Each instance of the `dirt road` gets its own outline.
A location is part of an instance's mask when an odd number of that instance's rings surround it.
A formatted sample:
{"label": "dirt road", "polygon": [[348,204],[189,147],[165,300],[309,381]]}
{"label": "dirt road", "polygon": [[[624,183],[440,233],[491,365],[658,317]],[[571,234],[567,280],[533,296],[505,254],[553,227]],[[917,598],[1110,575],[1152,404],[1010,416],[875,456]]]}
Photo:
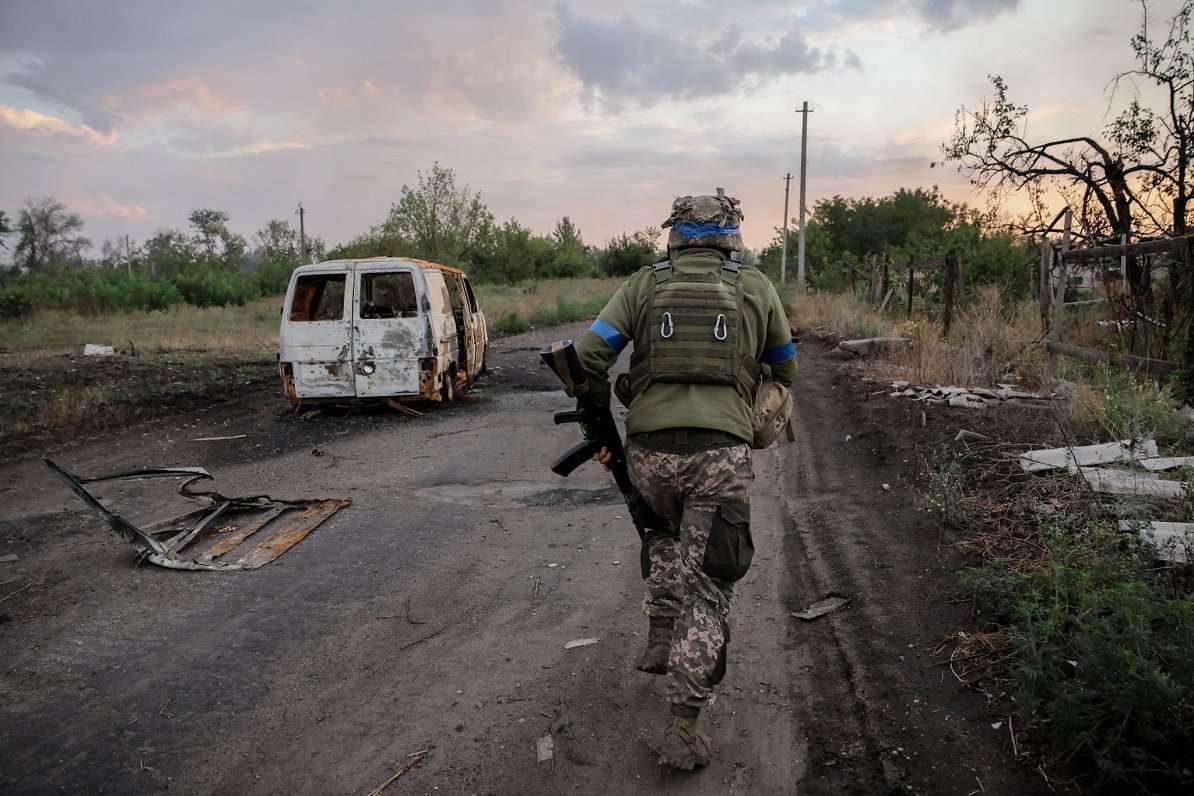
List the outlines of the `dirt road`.
{"label": "dirt road", "polygon": [[[904,789],[922,793],[1037,793],[1045,781],[1013,762],[1007,728],[995,730],[980,697],[963,690],[930,652],[961,620],[953,562],[912,495],[917,452],[892,431],[892,411],[866,400],[868,389],[811,343],[802,354],[797,416],[799,443],[757,454],[754,512],[755,564],[736,592],[729,674],[707,719],[717,753],[712,768],[692,775],[661,775],[653,751],[664,721],[663,682],[631,668],[644,639],[636,537],[607,475],[591,464],[564,482],[547,466],[573,439],[575,428],[550,426],[550,412],[568,404],[533,356],[537,346],[583,326],[507,338],[489,360],[496,370],[472,401],[415,420],[389,414],[297,420],[272,393],[251,393],[239,403],[65,446],[54,455],[82,473],[153,464],[200,464],[212,469],[223,493],[352,498],[355,502],[271,565],[251,573],[186,573],[133,565],[131,552],[30,458],[0,467],[0,556],[15,552],[20,560],[0,565],[0,596],[29,584],[0,605],[0,792],[365,793],[404,767],[415,752],[431,751],[386,793],[879,793]],[[809,624],[789,615],[831,591],[852,597],[849,607]],[[535,744],[561,712],[553,763],[536,764]],[[565,651],[566,641],[599,637],[595,645]],[[190,442],[199,437],[237,434],[242,441]]]}

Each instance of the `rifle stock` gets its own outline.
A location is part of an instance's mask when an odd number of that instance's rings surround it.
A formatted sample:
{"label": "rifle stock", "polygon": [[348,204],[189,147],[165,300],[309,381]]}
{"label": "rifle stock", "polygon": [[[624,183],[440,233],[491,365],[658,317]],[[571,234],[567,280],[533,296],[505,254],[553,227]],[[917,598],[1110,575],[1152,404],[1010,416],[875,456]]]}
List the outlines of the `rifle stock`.
{"label": "rifle stock", "polygon": [[[611,454],[609,468],[617,486],[624,498],[632,520],[641,540],[654,531],[667,531],[666,526],[658,519],[632,484],[628,470],[623,442],[609,407],[601,404],[590,396],[587,374],[581,366],[572,341],[566,340],[551,345],[539,352],[543,361],[563,383],[567,394],[577,399],[577,410],[556,413],[553,420],[557,424],[578,422],[585,439],[562,456],[551,469],[558,475],[566,477],[604,448]],[[648,575],[649,565],[645,543],[640,558],[644,578]]]}

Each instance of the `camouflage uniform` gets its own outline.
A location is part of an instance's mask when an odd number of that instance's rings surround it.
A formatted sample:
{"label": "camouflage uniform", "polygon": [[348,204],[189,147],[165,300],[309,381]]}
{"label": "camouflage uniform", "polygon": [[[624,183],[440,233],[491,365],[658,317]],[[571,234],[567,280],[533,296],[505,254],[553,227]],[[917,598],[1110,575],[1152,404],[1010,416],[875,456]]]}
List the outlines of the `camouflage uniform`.
{"label": "camouflage uniform", "polygon": [[753,472],[750,446],[724,435],[724,441],[707,432],[679,430],[632,436],[627,448],[627,462],[632,481],[655,513],[667,524],[671,534],[655,533],[647,541],[650,565],[644,611],[650,617],[675,617],[676,623],[668,664],[669,681],[668,696],[670,702],[700,708],[713,702],[712,688],[724,677],[726,648],[729,641],[728,615],[733,591],[732,580],[711,576],[707,569],[727,575],[750,564],[748,555],[745,561],[708,561],[711,552],[726,545],[710,544],[711,535],[721,538],[749,533],[749,497]]}

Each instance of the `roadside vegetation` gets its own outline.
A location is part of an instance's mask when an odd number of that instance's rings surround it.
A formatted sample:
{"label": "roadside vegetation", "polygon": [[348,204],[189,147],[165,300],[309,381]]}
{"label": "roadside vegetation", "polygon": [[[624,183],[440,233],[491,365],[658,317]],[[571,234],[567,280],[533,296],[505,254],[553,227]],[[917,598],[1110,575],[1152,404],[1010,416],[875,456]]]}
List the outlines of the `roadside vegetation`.
{"label": "roadside vegetation", "polygon": [[1069,373],[1076,392],[1051,412],[972,419],[967,428],[981,430],[989,439],[941,445],[926,456],[926,507],[937,514],[946,537],[971,558],[963,577],[973,600],[973,627],[960,630],[942,648],[954,677],[986,696],[993,715],[1007,716],[1016,756],[1057,775],[1057,768],[1076,772],[1081,789],[1095,788],[1106,792],[1185,793],[1194,782],[1189,753],[1194,739],[1194,603],[1194,581],[1188,564],[1168,563],[1155,546],[1134,532],[1121,530],[1120,520],[1194,521],[1189,485],[1194,484],[1193,473],[1166,476],[1187,481],[1186,499],[1171,500],[1093,493],[1082,476],[1023,473],[1015,459],[1019,452],[1039,447],[1074,445],[1118,439],[1156,439],[1163,454],[1188,453],[1194,440],[1194,423],[1180,415],[1175,386],[1103,368]]}

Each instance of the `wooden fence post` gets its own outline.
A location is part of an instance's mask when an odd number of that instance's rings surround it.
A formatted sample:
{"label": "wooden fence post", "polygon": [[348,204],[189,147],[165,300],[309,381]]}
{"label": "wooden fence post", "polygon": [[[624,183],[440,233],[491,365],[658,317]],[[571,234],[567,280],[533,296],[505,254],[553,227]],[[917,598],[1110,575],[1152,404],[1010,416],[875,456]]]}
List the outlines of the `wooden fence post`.
{"label": "wooden fence post", "polygon": [[1050,332],[1052,296],[1053,292],[1051,274],[1052,247],[1047,237],[1042,239],[1040,246],[1041,256],[1039,275],[1040,287],[1040,293],[1039,297],[1042,328],[1043,332]]}
{"label": "wooden fence post", "polygon": [[943,291],[944,308],[943,313],[943,337],[948,338],[951,326],[955,296],[958,279],[961,269],[961,259],[960,254],[954,254],[946,260]]}
{"label": "wooden fence post", "polygon": [[1053,310],[1054,314],[1053,321],[1050,331],[1050,339],[1055,342],[1060,342],[1063,320],[1065,296],[1068,278],[1068,264],[1067,257],[1070,247],[1070,239],[1072,219],[1072,212],[1068,207],[1065,211],[1065,222],[1059,259],[1059,269],[1058,286],[1054,295]]}
{"label": "wooden fence post", "polygon": [[914,292],[914,270],[913,265],[909,262],[908,269],[908,285],[907,308],[906,316],[910,321],[912,314],[912,308]]}

